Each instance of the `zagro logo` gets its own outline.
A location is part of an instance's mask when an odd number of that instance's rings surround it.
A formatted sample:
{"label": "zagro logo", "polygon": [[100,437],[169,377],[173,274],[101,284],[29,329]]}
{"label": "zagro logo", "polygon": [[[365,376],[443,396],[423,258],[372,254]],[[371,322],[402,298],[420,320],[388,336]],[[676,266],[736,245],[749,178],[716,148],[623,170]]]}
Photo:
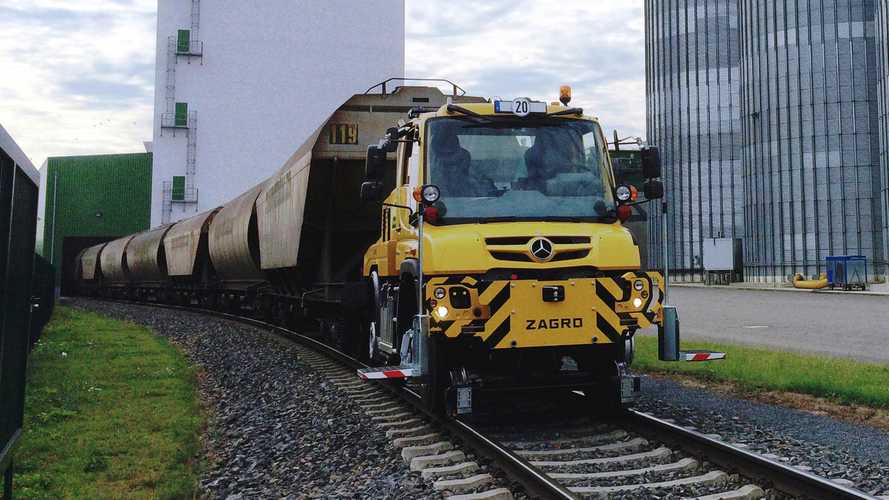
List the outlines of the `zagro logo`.
{"label": "zagro logo", "polygon": [[533,258],[539,262],[546,262],[552,259],[554,254],[552,241],[542,237],[533,239],[530,243],[530,252]]}
{"label": "zagro logo", "polygon": [[560,329],[575,329],[583,327],[583,318],[551,318],[553,319],[526,320],[526,330]]}

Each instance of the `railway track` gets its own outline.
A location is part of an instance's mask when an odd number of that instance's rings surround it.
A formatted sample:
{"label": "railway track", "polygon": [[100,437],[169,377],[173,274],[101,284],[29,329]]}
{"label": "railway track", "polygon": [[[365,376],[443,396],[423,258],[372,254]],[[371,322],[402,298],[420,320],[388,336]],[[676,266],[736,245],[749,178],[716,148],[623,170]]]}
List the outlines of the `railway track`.
{"label": "railway track", "polygon": [[534,498],[581,498],[585,497],[745,499],[766,498],[861,499],[874,498],[848,484],[835,482],[782,463],[779,458],[760,455],[721,440],[719,436],[703,434],[649,414],[631,410],[617,418],[599,421],[564,412],[564,408],[582,406],[569,394],[528,410],[508,408],[509,420],[498,419],[498,428],[441,418],[425,411],[419,395],[408,385],[362,381],[354,372],[365,365],[320,340],[266,322],[216,311],[161,304],[121,301],[135,305],[144,305],[211,314],[262,328],[294,343],[302,359],[325,376],[338,389],[358,403],[367,419],[385,432],[408,466],[431,484],[434,491],[457,500],[486,499],[508,499],[527,495]]}

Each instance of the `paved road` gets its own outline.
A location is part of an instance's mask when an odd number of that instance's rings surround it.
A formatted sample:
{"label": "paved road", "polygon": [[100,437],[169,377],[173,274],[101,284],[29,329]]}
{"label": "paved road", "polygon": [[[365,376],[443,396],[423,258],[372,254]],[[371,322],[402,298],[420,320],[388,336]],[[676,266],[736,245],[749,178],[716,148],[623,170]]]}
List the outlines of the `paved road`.
{"label": "paved road", "polygon": [[671,287],[669,301],[678,307],[681,323],[681,335],[683,339],[703,339],[734,342],[854,358],[868,361],[889,362],[889,296],[855,296],[774,291],[738,290],[713,288]]}

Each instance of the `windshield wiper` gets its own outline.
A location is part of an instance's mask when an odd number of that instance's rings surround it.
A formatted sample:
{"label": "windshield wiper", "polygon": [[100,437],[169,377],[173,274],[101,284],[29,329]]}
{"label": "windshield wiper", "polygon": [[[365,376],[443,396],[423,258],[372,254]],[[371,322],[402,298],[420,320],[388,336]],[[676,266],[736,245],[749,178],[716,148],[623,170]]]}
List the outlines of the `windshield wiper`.
{"label": "windshield wiper", "polygon": [[470,118],[479,123],[487,124],[492,121],[491,117],[485,116],[463,107],[458,105],[453,104],[449,104],[447,107],[448,112],[454,113],[458,113]]}

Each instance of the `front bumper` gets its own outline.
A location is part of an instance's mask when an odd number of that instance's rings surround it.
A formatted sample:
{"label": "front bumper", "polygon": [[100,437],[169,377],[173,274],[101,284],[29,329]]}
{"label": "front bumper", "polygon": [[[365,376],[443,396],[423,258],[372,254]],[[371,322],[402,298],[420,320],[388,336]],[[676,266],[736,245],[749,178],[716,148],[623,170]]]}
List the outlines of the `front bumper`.
{"label": "front bumper", "polygon": [[430,278],[425,286],[426,305],[431,317],[430,332],[454,339],[468,337],[479,339],[489,349],[538,348],[581,345],[619,343],[638,329],[662,323],[663,280],[660,274],[649,272],[625,272],[590,278],[551,280],[502,280],[488,281],[474,276],[447,276]]}

